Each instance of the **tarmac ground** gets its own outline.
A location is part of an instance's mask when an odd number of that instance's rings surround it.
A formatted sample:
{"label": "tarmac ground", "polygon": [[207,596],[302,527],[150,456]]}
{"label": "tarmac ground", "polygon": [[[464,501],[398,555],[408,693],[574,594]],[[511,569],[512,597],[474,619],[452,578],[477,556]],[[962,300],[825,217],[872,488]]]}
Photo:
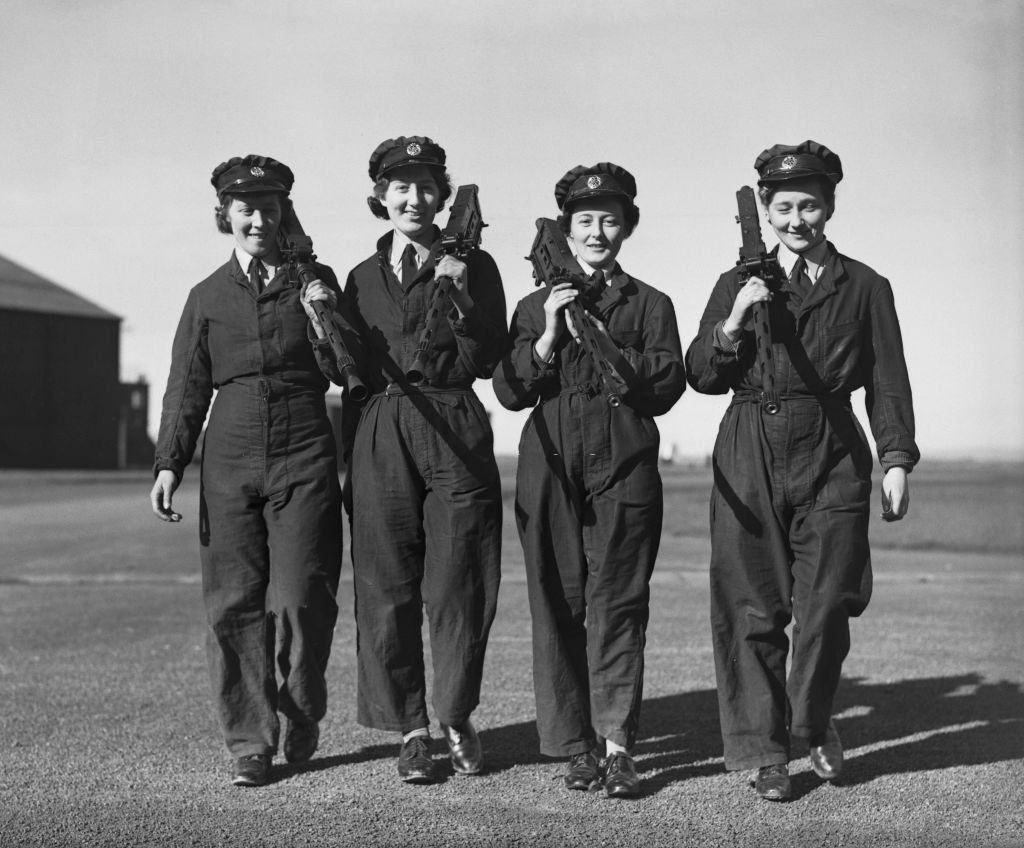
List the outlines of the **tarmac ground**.
{"label": "tarmac ground", "polygon": [[215,724],[206,670],[196,534],[198,495],[191,468],[176,503],[186,518],[180,526],[160,523],[149,513],[147,473],[0,472],[0,846],[720,846],[1024,846],[1024,548],[1020,543],[1024,475],[973,467],[913,477],[913,513],[902,528],[873,526],[875,597],[854,628],[835,716],[848,753],[846,770],[837,784],[824,784],[811,772],[804,749],[791,764],[795,797],[784,805],[757,800],[743,775],[723,768],[708,623],[706,503],[709,480],[706,469],[666,470],[666,525],[652,587],[645,693],[637,758],[644,794],[633,802],[563,789],[562,763],[539,756],[534,720],[529,613],[522,559],[507,491],[502,590],[487,659],[482,702],[474,717],[488,758],[481,777],[450,776],[436,786],[406,786],[396,775],[397,736],[356,725],[351,567],[346,555],[339,595],[340,614],[329,672],[330,704],[317,757],[300,767],[276,759],[270,786],[239,790],[228,782],[229,760]]}

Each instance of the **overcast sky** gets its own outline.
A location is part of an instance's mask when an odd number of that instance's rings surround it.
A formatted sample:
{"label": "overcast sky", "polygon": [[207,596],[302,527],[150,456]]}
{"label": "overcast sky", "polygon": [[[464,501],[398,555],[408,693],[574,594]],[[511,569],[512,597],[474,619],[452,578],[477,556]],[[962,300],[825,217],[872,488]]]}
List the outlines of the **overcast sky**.
{"label": "overcast sky", "polygon": [[[122,316],[121,377],[149,379],[154,436],[175,326],[189,288],[227,259],[232,241],[214,230],[209,172],[225,158],[256,152],[286,161],[297,174],[292,199],[321,259],[341,275],[372,252],[384,226],[366,208],[368,155],[382,139],[403,134],[428,134],[446,148],[453,181],[478,183],[486,222],[484,246],[500,264],[510,309],[533,287],[526,255],[538,216],[554,215],[553,185],[569,167],[610,159],[636,175],[642,222],[619,256],[623,268],[673,297],[685,348],[717,276],[735,262],[739,241],[734,192],[755,180],[752,161],[767,145],[816,139],[840,154],[846,174],[827,233],[839,250],[872,266],[893,282],[914,391],[920,446],[927,456],[1024,454],[1024,339],[1022,165],[1022,4],[1013,0],[862,2],[557,2],[200,2],[0,0],[0,101],[3,105],[0,253]],[[726,400],[688,393],[660,423],[664,449],[699,458],[710,452]],[[498,452],[514,453],[524,416],[503,412],[486,384],[479,393],[492,413]]]}

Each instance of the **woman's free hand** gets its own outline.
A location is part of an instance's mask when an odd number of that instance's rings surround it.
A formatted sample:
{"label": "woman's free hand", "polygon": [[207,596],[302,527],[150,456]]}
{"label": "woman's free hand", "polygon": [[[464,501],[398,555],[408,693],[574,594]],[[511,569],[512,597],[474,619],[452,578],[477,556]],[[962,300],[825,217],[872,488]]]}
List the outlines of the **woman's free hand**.
{"label": "woman's free hand", "polygon": [[909,508],[909,485],[907,471],[903,467],[897,466],[888,470],[883,477],[881,497],[882,503],[882,510],[881,517],[888,522],[899,521],[905,516]]}
{"label": "woman's free hand", "polygon": [[158,472],[154,485],[151,491],[151,504],[154,514],[163,521],[170,522],[179,522],[183,516],[173,510],[172,502],[174,493],[178,486],[179,482],[176,474],[167,468]]}

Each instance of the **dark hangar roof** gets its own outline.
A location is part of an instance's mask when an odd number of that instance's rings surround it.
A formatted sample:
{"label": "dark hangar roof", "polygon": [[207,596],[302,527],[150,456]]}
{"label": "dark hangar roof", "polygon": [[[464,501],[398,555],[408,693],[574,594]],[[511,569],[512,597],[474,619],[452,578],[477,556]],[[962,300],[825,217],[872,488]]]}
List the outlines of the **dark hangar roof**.
{"label": "dark hangar roof", "polygon": [[0,310],[14,310],[114,320],[121,320],[119,316],[5,258],[0,255]]}

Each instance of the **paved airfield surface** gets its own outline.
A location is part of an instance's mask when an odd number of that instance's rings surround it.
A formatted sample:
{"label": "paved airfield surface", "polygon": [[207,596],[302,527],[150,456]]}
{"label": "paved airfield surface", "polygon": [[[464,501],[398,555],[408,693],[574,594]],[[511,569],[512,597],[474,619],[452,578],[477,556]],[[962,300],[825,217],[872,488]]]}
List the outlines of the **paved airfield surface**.
{"label": "paved airfield surface", "polygon": [[708,626],[706,502],[711,479],[705,469],[666,468],[666,526],[652,589],[645,698],[637,760],[645,791],[635,802],[563,790],[560,764],[538,756],[533,710],[529,610],[510,501],[514,469],[505,463],[506,515],[502,590],[487,661],[482,703],[475,716],[487,754],[486,774],[419,787],[402,784],[395,774],[396,735],[363,729],[354,722],[354,633],[350,562],[346,559],[339,596],[341,610],[330,668],[331,703],[317,757],[299,768],[276,761],[271,786],[244,790],[228,785],[228,760],[213,719],[203,648],[205,633],[198,576],[196,474],[190,469],[176,504],[186,519],[178,526],[161,524],[149,513],[147,473],[0,472],[0,846],[743,846],[1019,846],[1024,844],[1024,540],[1024,470],[965,464],[921,470],[912,476],[912,516],[900,526],[873,526],[875,595],[865,615],[854,623],[852,649],[837,702],[837,722],[847,748],[848,766],[839,784],[825,785],[811,773],[804,749],[793,762],[794,799],[785,805],[757,801],[742,775],[723,771]]}

